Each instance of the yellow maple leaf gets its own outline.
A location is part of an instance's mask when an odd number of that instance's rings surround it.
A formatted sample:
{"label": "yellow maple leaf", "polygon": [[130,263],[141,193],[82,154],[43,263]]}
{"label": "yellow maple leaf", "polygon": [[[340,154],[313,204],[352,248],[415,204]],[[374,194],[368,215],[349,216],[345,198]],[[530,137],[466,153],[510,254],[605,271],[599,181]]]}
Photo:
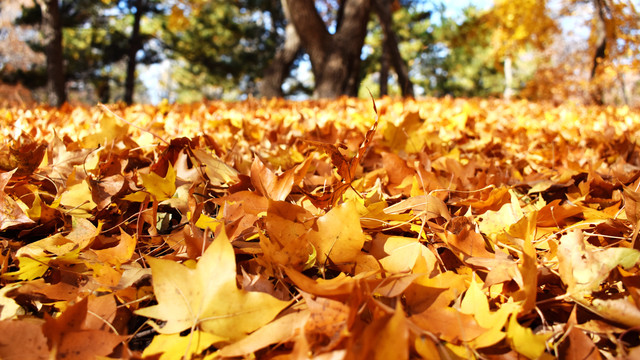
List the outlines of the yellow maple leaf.
{"label": "yellow maple leaf", "polygon": [[152,172],[148,174],[139,174],[143,185],[149,193],[155,196],[158,201],[161,201],[172,197],[176,190],[176,171],[170,163],[167,170],[166,176],[162,177]]}
{"label": "yellow maple leaf", "polygon": [[136,314],[165,321],[165,325],[157,330],[162,334],[174,334],[190,328],[197,329],[225,338],[232,342],[241,338],[271,321],[290,302],[279,300],[268,294],[259,292],[250,292],[239,289],[236,284],[236,263],[233,249],[223,230],[215,239],[205,252],[193,270],[174,261],[152,258],[148,259],[152,271],[153,287],[159,304],[138,310]]}
{"label": "yellow maple leaf", "polygon": [[148,193],[155,197],[158,202],[171,198],[176,191],[176,172],[172,165],[169,163],[166,175],[163,177],[155,173],[143,174],[141,173],[138,175],[146,191],[140,191],[127,195],[123,199],[136,202],[140,202],[144,201]]}
{"label": "yellow maple leaf", "polygon": [[143,355],[145,357],[159,356],[159,360],[164,360],[186,358],[195,358],[192,355],[200,354],[216,343],[225,339],[208,333],[199,331],[195,331],[185,336],[178,334],[163,334],[155,336],[149,346],[144,350]]}
{"label": "yellow maple leaf", "polygon": [[75,217],[82,217],[87,218],[91,216],[91,212],[96,206],[95,202],[93,202],[91,194],[91,189],[87,181],[83,181],[70,186],[60,195],[59,204],[68,209],[66,213]]}
{"label": "yellow maple leaf", "polygon": [[511,314],[517,311],[518,308],[516,304],[512,302],[505,303],[496,311],[490,311],[489,300],[474,277],[473,277],[470,285],[461,303],[461,312],[467,314],[473,315],[479,325],[488,330],[472,341],[472,345],[477,348],[487,347],[495,344],[502,340],[506,334],[502,329]]}
{"label": "yellow maple leaf", "polygon": [[534,334],[532,330],[521,325],[517,322],[515,314],[511,316],[507,326],[507,339],[512,349],[530,359],[546,358],[549,356],[544,356],[546,348],[546,341],[550,338],[552,334]]}
{"label": "yellow maple leaf", "polygon": [[360,252],[365,241],[365,237],[360,224],[360,216],[353,201],[349,201],[332,209],[317,220],[317,225],[318,231],[312,231],[307,234],[306,239],[316,248],[318,264],[324,264],[328,259],[335,264],[340,264],[354,262],[356,257]]}

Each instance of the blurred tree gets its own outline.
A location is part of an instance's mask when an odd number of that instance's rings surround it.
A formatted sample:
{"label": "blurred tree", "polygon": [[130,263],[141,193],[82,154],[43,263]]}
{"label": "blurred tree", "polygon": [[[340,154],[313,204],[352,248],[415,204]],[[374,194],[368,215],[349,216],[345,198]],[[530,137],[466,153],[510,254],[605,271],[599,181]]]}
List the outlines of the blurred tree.
{"label": "blurred tree", "polygon": [[[546,60],[538,70],[535,77],[527,85],[524,95],[534,99],[547,99],[551,98],[555,101],[563,101],[568,99],[599,104],[614,103],[631,105],[634,100],[630,95],[635,89],[640,90],[640,16],[633,2],[622,0],[565,0],[560,2],[555,17],[557,22],[571,24],[571,29],[563,29],[563,34],[553,38],[549,45],[550,49],[543,54]],[[572,42],[569,38],[580,39]],[[636,103],[640,103],[640,99],[635,98]]]}
{"label": "blurred tree", "polygon": [[556,35],[559,31],[556,21],[550,16],[547,5],[547,0],[495,0],[494,7],[481,18],[483,22],[493,29],[492,40],[493,55],[496,62],[502,62],[505,81],[503,96],[507,99],[514,95],[513,82],[514,73],[513,60],[522,52],[532,49],[543,51],[551,42],[552,37]]}
{"label": "blurred tree", "polygon": [[[136,78],[135,71],[138,61],[138,52],[143,48],[143,44],[149,41],[151,36],[141,32],[141,23],[142,17],[146,14],[157,15],[163,12],[159,1],[153,0],[127,0],[119,2],[125,4],[129,11],[133,16],[133,21],[127,54],[127,66],[125,84],[124,102],[132,105]],[[147,62],[154,62],[154,53],[147,51],[145,57]]]}
{"label": "blurred tree", "polygon": [[[16,23],[23,25],[40,25],[43,41],[29,41],[30,46],[37,51],[44,51],[47,56],[47,73],[46,80],[51,90],[48,97],[55,106],[62,103],[59,99],[67,99],[67,92],[73,90],[80,96],[79,100],[109,102],[112,96],[111,84],[114,80],[121,84],[126,83],[128,89],[133,95],[134,72],[128,73],[129,79],[121,75],[126,72],[117,70],[133,46],[137,47],[136,53],[153,37],[140,31],[139,22],[137,36],[127,34],[131,25],[121,16],[135,8],[134,1],[119,1],[67,0],[58,2],[59,29],[64,46],[60,43],[54,51],[50,42],[46,42],[48,32],[51,27],[46,24],[50,12],[49,3],[42,0],[38,0],[30,7],[24,7],[21,16]],[[16,80],[22,80],[32,88],[42,85],[36,81],[37,69],[28,73],[18,72],[11,74],[3,74],[3,77],[10,77]],[[151,63],[159,60],[158,53],[151,48],[145,47],[142,56],[134,56],[135,63],[130,67],[134,69],[136,62]],[[155,7],[159,2],[151,0],[142,0],[141,13],[160,12],[159,8]],[[63,65],[63,70],[52,70],[55,63],[56,69]],[[89,95],[94,90],[96,97]],[[61,50],[61,57],[56,51]],[[63,60],[61,65],[58,56]]]}
{"label": "blurred tree", "polygon": [[[201,88],[205,97],[216,96],[228,97],[236,92],[253,94],[257,92],[264,97],[279,97],[285,95],[283,83],[288,94],[307,92],[306,81],[288,78],[294,67],[306,61],[311,63],[315,84],[315,94],[319,97],[333,97],[344,94],[357,95],[363,72],[360,66],[363,41],[358,40],[368,32],[366,28],[369,18],[370,0],[351,0],[347,1],[327,0],[292,2],[284,0],[248,0],[231,3],[225,2],[208,2],[201,0],[180,0],[172,9],[165,25],[165,40],[174,60],[172,84],[176,85],[182,94],[191,93],[190,100]],[[413,86],[409,76],[409,68],[399,52],[399,40],[394,33],[393,20],[385,12],[393,0],[377,0],[381,6],[378,12],[384,22],[381,32],[386,39],[390,65],[396,70],[404,94],[412,96]],[[394,7],[402,7],[396,0]]]}
{"label": "blurred tree", "polygon": [[367,30],[371,0],[345,0],[340,2],[336,20],[335,32],[331,34],[317,9],[313,0],[287,0],[292,22],[310,59],[315,82],[315,90],[314,95],[321,98],[332,98],[342,95],[357,96],[360,80],[360,73],[361,53]]}
{"label": "blurred tree", "polygon": [[282,88],[283,83],[289,74],[296,58],[302,53],[302,43],[291,20],[289,8],[286,0],[280,1],[282,7],[283,17],[276,16],[279,12],[275,11],[271,14],[274,14],[273,18],[279,20],[273,22],[278,26],[284,26],[284,39],[283,43],[277,51],[274,58],[271,61],[269,65],[265,70],[263,78],[260,85],[260,95],[267,98],[278,97],[283,97],[284,94]]}
{"label": "blurred tree", "polygon": [[[401,90],[402,96],[414,96],[413,84],[409,76],[409,70],[399,50],[399,43],[396,31],[393,27],[393,13],[401,7],[399,1],[387,0],[373,0],[373,8],[379,20],[383,35],[383,43],[380,64],[379,80],[380,96],[388,95],[389,68],[392,65],[398,77],[398,81]],[[431,15],[427,12],[418,12],[417,16],[413,16],[410,21],[420,21],[416,17],[427,18]]]}
{"label": "blurred tree", "polygon": [[[30,46],[35,50],[44,52],[46,56],[46,69],[47,97],[51,105],[59,106],[67,100],[68,96],[67,82],[70,74],[77,78],[76,66],[85,67],[91,62],[84,58],[81,53],[70,51],[77,42],[70,39],[69,32],[74,34],[96,14],[98,7],[105,5],[101,2],[97,4],[92,1],[86,0],[74,1],[64,1],[36,0],[31,7],[23,7],[22,16],[15,21],[21,25],[39,25],[42,36],[41,41],[29,41]],[[34,72],[19,74],[26,78],[33,77]],[[38,82],[29,82],[33,86],[39,86]],[[80,42],[87,39],[77,37]],[[87,31],[79,31],[81,35]]]}
{"label": "blurred tree", "polygon": [[163,40],[172,57],[179,66],[187,66],[188,72],[180,71],[181,77],[174,79],[183,90],[207,84],[216,84],[219,90],[204,92],[205,96],[221,96],[226,91],[239,91],[246,94],[257,94],[258,90],[257,81],[263,74],[267,65],[275,55],[280,36],[273,15],[281,11],[279,0],[245,0],[230,2],[219,0],[212,1],[196,0],[182,0],[174,6],[164,25]]}
{"label": "blurred tree", "polygon": [[[345,85],[339,82],[351,83],[349,91],[342,89],[335,94],[357,94],[362,76],[372,69],[369,65],[365,70],[358,63],[360,58],[366,58],[370,56],[361,53],[362,45],[358,45],[358,37],[353,37],[346,36],[347,32],[340,33],[339,29],[345,21],[347,2],[330,0],[312,1],[314,9],[308,3],[306,8],[313,11],[308,13],[317,20],[322,19],[316,23],[325,33],[325,39],[315,43],[304,42],[305,48],[291,15],[288,2],[282,0],[285,34],[284,41],[266,71],[261,87],[261,95],[268,97],[283,96],[282,84],[289,74],[294,63],[302,54],[306,53],[312,65],[312,70],[316,79],[316,95],[320,96],[318,87],[319,74],[323,74],[328,57],[332,56],[335,63],[336,54],[340,52],[350,54],[350,60],[346,62],[346,77],[342,80],[330,75],[324,80],[325,84],[320,86],[327,87],[327,83],[333,81],[332,87],[337,88]],[[408,68],[399,51],[398,39],[394,32],[392,15],[392,5],[394,10],[402,7],[397,0],[375,0],[371,6],[378,16],[381,35],[385,39],[384,57],[380,56],[375,57],[380,61],[384,60],[382,68],[387,70],[392,64],[398,75],[403,94],[413,97],[413,85],[409,79]],[[369,14],[362,12],[356,21],[354,16],[349,19],[351,24],[367,25]],[[306,28],[314,22],[300,21],[308,36],[314,37],[317,31]],[[342,41],[341,48],[345,49],[351,46],[351,49],[339,51],[333,46]],[[330,38],[333,45],[320,45]],[[296,15],[300,15],[300,8],[295,8]],[[312,56],[307,47],[312,47],[314,55]],[[298,2],[294,5],[300,6]],[[334,54],[330,55],[332,50]]]}
{"label": "blurred tree", "polygon": [[[632,1],[600,0],[592,0],[593,8],[592,30],[590,42],[595,49],[591,66],[590,81],[592,86],[591,95],[593,102],[603,105],[605,90],[608,86],[606,78],[607,69],[616,74],[615,79],[622,83],[620,87],[622,91],[623,102],[629,103],[622,77],[615,65],[627,63],[636,69],[640,68],[640,29],[640,16]],[[573,0],[574,4],[580,1]]]}
{"label": "blurred tree", "polygon": [[40,5],[42,17],[42,27],[43,41],[45,45],[47,72],[47,87],[49,103],[55,106],[61,106],[67,99],[66,84],[65,77],[62,41],[63,41],[62,30],[62,22],[58,0],[39,0],[38,3]]}
{"label": "blurred tree", "polygon": [[[21,80],[23,84],[28,84],[27,78],[22,80],[18,74],[28,72],[41,67],[46,63],[46,58],[43,53],[33,51],[27,43],[28,40],[39,37],[39,29],[33,25],[21,25],[15,24],[15,20],[22,14],[22,7],[34,4],[32,0],[3,0],[0,4],[0,79],[6,82],[15,83]],[[46,76],[44,73],[40,76],[46,81]]]}
{"label": "blurred tree", "polygon": [[434,42],[437,46],[433,51],[436,57],[431,60],[435,64],[427,69],[426,77],[429,81],[427,93],[437,96],[449,95],[470,97],[471,96],[494,96],[499,94],[504,88],[503,78],[493,57],[491,43],[491,38],[493,30],[482,18],[484,12],[473,7],[465,8],[463,19],[459,24],[453,19],[444,16],[446,9],[443,7],[439,9],[440,23],[434,30]]}
{"label": "blurred tree", "polygon": [[[443,4],[431,4],[427,11],[423,3],[416,1],[408,6],[404,3],[402,8],[395,12],[393,18],[396,33],[401,43],[402,58],[409,59],[408,64],[414,81],[420,94],[439,97],[448,95],[457,96],[498,96],[503,90],[504,80],[492,55],[491,38],[493,31],[482,19],[485,12],[469,6],[454,18],[447,16],[450,12]],[[374,64],[382,46],[373,38],[370,43],[373,53]]]}

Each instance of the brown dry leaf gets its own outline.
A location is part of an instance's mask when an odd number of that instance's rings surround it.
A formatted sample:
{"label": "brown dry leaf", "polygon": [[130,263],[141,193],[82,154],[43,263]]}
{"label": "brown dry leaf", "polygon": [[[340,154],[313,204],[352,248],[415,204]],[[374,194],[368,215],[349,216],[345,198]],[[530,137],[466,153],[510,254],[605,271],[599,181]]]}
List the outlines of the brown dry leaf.
{"label": "brown dry leaf", "polygon": [[18,169],[14,169],[8,172],[0,173],[0,232],[9,228],[30,224],[36,223],[28,217],[12,197],[5,193],[4,189],[13,175]]}
{"label": "brown dry leaf", "polygon": [[266,217],[264,219],[266,234],[260,234],[260,245],[265,257],[268,261],[278,265],[289,266],[297,270],[309,269],[315,263],[315,250],[305,235],[310,231],[314,223],[314,218],[311,213],[299,206],[281,201],[269,201],[269,206]]}
{"label": "brown dry leaf", "polygon": [[598,360],[602,359],[595,345],[588,335],[577,327],[576,309],[575,306],[568,321],[565,325],[565,338],[559,345],[559,356],[564,359],[573,360],[583,359],[586,360]]}
{"label": "brown dry leaf", "polygon": [[556,199],[538,211],[537,222],[537,226],[542,227],[560,227],[567,224],[569,219],[583,213],[582,207],[569,204],[565,204],[561,205],[561,200]]}
{"label": "brown dry leaf", "polygon": [[58,233],[44,239],[32,243],[22,247],[16,252],[16,256],[22,257],[25,256],[35,257],[44,256],[51,254],[61,256],[75,250],[82,250],[90,246],[91,244],[101,231],[102,225],[95,227],[89,220],[82,218],[72,218],[72,230],[65,236]]}
{"label": "brown dry leaf", "polygon": [[205,173],[210,181],[215,185],[228,185],[238,181],[238,172],[234,169],[219,159],[215,154],[211,154],[201,149],[196,149],[193,151],[195,160],[203,165]]}
{"label": "brown dry leaf", "polygon": [[[488,245],[482,235],[474,231],[475,227],[471,220],[465,217],[457,217],[452,220],[447,228],[446,232],[439,234],[444,241],[464,257],[481,258],[494,259],[494,254],[487,250]],[[491,263],[490,260],[486,263]]]}
{"label": "brown dry leaf", "polygon": [[16,174],[21,176],[30,175],[38,168],[42,161],[48,146],[47,142],[39,142],[30,135],[25,133],[21,133],[17,140],[13,141],[13,145],[0,147],[0,169],[7,171],[15,170]]}
{"label": "brown dry leaf", "polygon": [[310,313],[304,328],[305,337],[312,348],[318,348],[324,351],[332,350],[340,341],[349,335],[350,322],[353,317],[351,314],[353,310],[349,306],[343,302],[321,297],[313,298],[311,294],[302,293]]}
{"label": "brown dry leaf", "polygon": [[471,198],[460,202],[461,204],[469,206],[477,211],[481,214],[488,210],[497,211],[505,204],[509,202],[510,200],[509,188],[504,186],[491,189],[491,190],[486,196],[486,198],[482,199]]}
{"label": "brown dry leaf", "polygon": [[398,214],[403,213],[408,210],[412,210],[416,214],[424,213],[425,220],[432,219],[438,217],[442,217],[447,220],[452,219],[446,206],[442,200],[432,195],[423,195],[421,196],[417,196],[411,197],[384,209],[384,213],[389,214]]}
{"label": "brown dry leaf", "polygon": [[537,257],[533,242],[535,238],[535,233],[537,216],[537,212],[533,211],[525,216],[508,230],[513,234],[521,234],[523,242],[522,248],[521,262],[518,267],[522,280],[521,289],[513,294],[513,299],[522,302],[521,314],[525,314],[535,309],[537,290],[538,292],[537,279],[538,274],[537,267]]}
{"label": "brown dry leaf", "polygon": [[625,211],[627,218],[633,226],[633,233],[632,237],[633,241],[632,247],[636,249],[640,249],[640,242],[637,241],[638,232],[640,231],[640,194],[638,191],[634,190],[629,187],[625,186],[623,192]]}
{"label": "brown dry leaf", "polygon": [[229,238],[233,239],[247,231],[252,231],[259,215],[267,211],[269,204],[268,199],[253,192],[247,191],[240,191],[230,195],[212,200],[213,202],[221,207],[221,211],[226,221],[235,225],[231,231],[227,229]]}
{"label": "brown dry leaf", "polygon": [[446,290],[440,292],[433,303],[425,310],[417,314],[412,315],[409,319],[422,329],[437,335],[440,338],[448,342],[459,344],[472,341],[488,331],[478,324],[473,315],[466,314],[447,305],[457,297],[453,291]]}
{"label": "brown dry leaf", "polygon": [[278,175],[265,166],[263,162],[256,156],[251,167],[251,180],[256,190],[266,197],[273,200],[280,201],[285,200],[291,191],[293,185],[298,185],[304,177],[311,163],[312,158],[308,157],[305,161],[290,169]]}
{"label": "brown dry leaf", "polygon": [[43,320],[37,319],[29,319],[27,320],[6,320],[0,321],[0,331],[3,335],[0,338],[0,358],[8,360],[19,359],[45,360],[51,358],[46,338],[42,331]]}
{"label": "brown dry leaf", "polygon": [[77,360],[91,358],[98,356],[105,356],[111,353],[120,342],[124,341],[124,337],[118,335],[108,331],[86,328],[83,325],[87,316],[87,309],[88,299],[86,297],[77,303],[69,307],[57,318],[45,317],[45,323],[42,327],[42,330],[46,337],[52,355],[56,358],[60,358]]}
{"label": "brown dry leaf", "polygon": [[383,316],[372,321],[366,328],[361,335],[353,339],[348,347],[345,359],[374,359],[378,360],[389,359],[409,359],[409,325],[402,308],[399,304],[392,315]]}
{"label": "brown dry leaf", "polygon": [[115,246],[108,247],[93,251],[97,256],[100,261],[118,266],[130,260],[134,253],[137,242],[135,236],[131,236],[121,229],[120,232],[119,240]]}
{"label": "brown dry leaf", "polygon": [[322,296],[327,296],[346,295],[351,293],[357,285],[358,280],[353,277],[347,276],[343,273],[332,279],[319,279],[315,280],[309,278],[303,274],[291,268],[285,268],[284,270],[287,275],[300,290],[312,294]]}

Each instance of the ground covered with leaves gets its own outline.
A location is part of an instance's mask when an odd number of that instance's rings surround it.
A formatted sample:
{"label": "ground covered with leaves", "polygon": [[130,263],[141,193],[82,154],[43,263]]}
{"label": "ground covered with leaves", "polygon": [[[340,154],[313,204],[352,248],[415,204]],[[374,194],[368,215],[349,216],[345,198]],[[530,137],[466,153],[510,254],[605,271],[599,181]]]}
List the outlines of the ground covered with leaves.
{"label": "ground covered with leaves", "polygon": [[376,100],[344,99],[331,102],[250,101],[238,103],[213,102],[194,105],[8,108],[0,109],[0,262],[0,357],[4,359],[89,359],[97,356],[136,359],[208,359],[229,357],[359,359],[568,358],[590,359],[640,357],[640,242],[637,238],[640,225],[640,112],[622,108],[540,104],[491,100]]}

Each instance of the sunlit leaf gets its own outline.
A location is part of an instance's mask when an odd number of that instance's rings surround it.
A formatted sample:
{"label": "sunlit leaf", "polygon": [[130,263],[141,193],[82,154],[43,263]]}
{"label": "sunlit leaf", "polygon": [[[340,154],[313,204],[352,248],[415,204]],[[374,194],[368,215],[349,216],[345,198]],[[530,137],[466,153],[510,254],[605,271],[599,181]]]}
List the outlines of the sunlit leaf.
{"label": "sunlit leaf", "polygon": [[154,289],[159,304],[137,310],[136,314],[166,321],[164,325],[157,330],[162,334],[173,334],[195,327],[229,341],[236,341],[269,322],[289,303],[266,294],[238,289],[236,282],[236,268],[233,250],[224,232],[222,232],[207,249],[197,264],[196,268],[192,269],[170,260],[148,259],[151,266]]}

